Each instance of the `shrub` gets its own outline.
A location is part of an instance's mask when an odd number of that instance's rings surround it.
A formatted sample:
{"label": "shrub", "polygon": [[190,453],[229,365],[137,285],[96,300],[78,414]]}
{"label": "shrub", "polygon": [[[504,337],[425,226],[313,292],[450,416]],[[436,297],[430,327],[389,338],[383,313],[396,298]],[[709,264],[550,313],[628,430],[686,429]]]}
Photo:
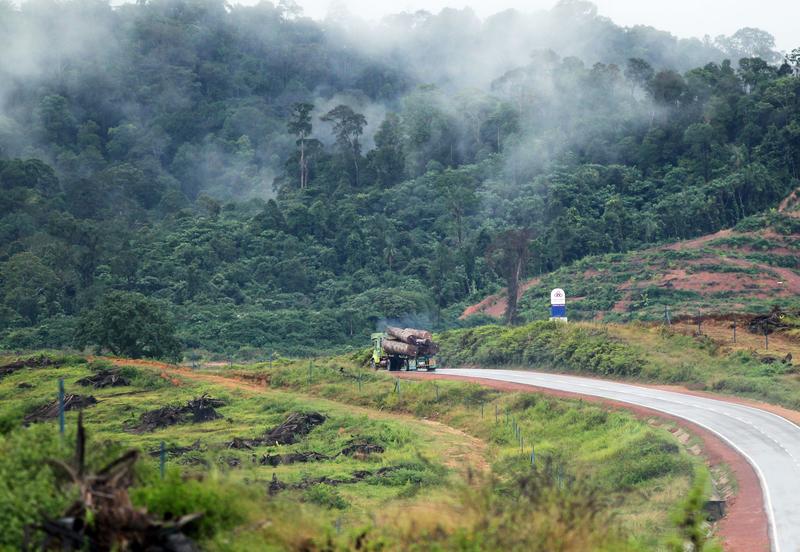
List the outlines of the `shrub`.
{"label": "shrub", "polygon": [[331,509],[337,509],[342,510],[347,508],[349,504],[339,493],[335,488],[324,484],[318,484],[308,488],[304,494],[304,499],[309,502]]}
{"label": "shrub", "polygon": [[197,524],[197,537],[208,538],[219,531],[231,528],[243,521],[245,508],[241,507],[246,496],[245,488],[240,488],[233,493],[229,483],[225,484],[212,478],[207,478],[201,481],[193,479],[183,480],[177,471],[170,471],[163,480],[156,478],[154,473],[150,473],[146,483],[132,490],[131,497],[134,505],[143,506],[156,515],[177,517],[196,512],[202,512],[203,516]]}
{"label": "shrub", "polygon": [[603,464],[599,479],[604,483],[607,489],[617,491],[632,487],[638,484],[654,478],[681,473],[691,473],[691,465],[689,460],[679,457],[679,447],[674,443],[649,431],[648,433],[625,445]]}
{"label": "shrub", "polygon": [[72,498],[70,494],[59,487],[52,471],[46,460],[67,457],[67,449],[52,425],[36,425],[29,428],[17,430],[5,436],[0,436],[0,528],[0,549],[17,549],[21,547],[25,525],[41,520],[42,514],[55,517],[61,514]]}

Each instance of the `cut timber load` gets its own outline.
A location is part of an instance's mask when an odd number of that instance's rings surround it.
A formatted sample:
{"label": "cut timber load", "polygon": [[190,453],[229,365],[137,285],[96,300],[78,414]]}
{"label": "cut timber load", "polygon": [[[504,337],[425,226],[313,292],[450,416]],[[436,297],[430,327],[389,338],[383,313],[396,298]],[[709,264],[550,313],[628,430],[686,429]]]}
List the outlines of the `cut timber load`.
{"label": "cut timber load", "polygon": [[384,333],[378,333],[372,334],[373,352],[371,363],[373,368],[386,368],[391,371],[404,369],[409,370],[425,369],[429,371],[435,370],[436,364],[436,359],[434,355],[438,352],[438,346],[432,339],[432,334],[426,330],[410,328],[400,328],[388,326]]}
{"label": "cut timber load", "polygon": [[416,356],[418,351],[417,347],[413,345],[399,341],[395,341],[388,339],[384,339],[382,345],[383,349],[386,353],[410,356]]}

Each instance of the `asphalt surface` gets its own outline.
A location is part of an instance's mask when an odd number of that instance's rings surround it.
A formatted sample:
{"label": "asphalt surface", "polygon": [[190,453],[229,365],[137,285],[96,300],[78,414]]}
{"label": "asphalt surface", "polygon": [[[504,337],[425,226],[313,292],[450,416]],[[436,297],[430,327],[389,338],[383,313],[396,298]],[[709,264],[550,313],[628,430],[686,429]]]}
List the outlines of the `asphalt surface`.
{"label": "asphalt surface", "polygon": [[527,371],[483,369],[440,369],[436,373],[498,380],[588,395],[638,405],[686,419],[715,433],[745,456],[757,473],[760,480],[766,509],[770,522],[770,534],[774,552],[800,552],[800,427],[777,415],[752,407],[709,398],[621,383],[579,377]]}

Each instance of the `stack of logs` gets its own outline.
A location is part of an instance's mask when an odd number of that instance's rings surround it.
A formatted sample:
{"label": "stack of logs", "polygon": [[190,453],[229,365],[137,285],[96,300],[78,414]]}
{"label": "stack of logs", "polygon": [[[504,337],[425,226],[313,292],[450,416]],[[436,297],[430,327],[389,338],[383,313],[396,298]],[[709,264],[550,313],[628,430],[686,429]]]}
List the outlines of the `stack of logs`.
{"label": "stack of logs", "polygon": [[437,344],[432,341],[432,336],[430,332],[423,330],[408,328],[403,329],[395,327],[387,326],[386,330],[387,338],[382,340],[382,346],[385,352],[391,354],[409,356],[407,357],[427,356],[436,354],[439,349]]}

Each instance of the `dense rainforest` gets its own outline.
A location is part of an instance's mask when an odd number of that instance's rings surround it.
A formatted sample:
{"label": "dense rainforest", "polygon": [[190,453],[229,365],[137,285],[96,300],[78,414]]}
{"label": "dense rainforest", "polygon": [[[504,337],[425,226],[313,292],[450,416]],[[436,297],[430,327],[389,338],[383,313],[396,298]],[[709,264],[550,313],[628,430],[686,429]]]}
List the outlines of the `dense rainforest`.
{"label": "dense rainforest", "polygon": [[155,0],[113,7],[99,0],[35,1],[16,7],[0,2],[0,225],[0,345],[7,348],[62,347],[91,342],[92,311],[125,318],[113,306],[129,302],[133,309],[156,309],[159,324],[176,326],[179,343],[169,347],[241,354],[270,350],[305,354],[323,348],[366,343],[368,333],[386,319],[453,327],[464,304],[504,285],[505,263],[495,254],[508,245],[509,232],[526,231],[523,274],[543,273],[587,256],[699,235],[732,225],[744,217],[773,207],[800,182],[800,50],[779,54],[769,33],[747,27],[730,36],[684,41],[650,27],[621,28],[599,14],[588,1],[564,0],[548,11],[527,15],[509,11],[481,21],[469,9],[399,14],[372,25],[340,12],[320,22],[306,18],[294,1],[245,7],[214,0]]}

